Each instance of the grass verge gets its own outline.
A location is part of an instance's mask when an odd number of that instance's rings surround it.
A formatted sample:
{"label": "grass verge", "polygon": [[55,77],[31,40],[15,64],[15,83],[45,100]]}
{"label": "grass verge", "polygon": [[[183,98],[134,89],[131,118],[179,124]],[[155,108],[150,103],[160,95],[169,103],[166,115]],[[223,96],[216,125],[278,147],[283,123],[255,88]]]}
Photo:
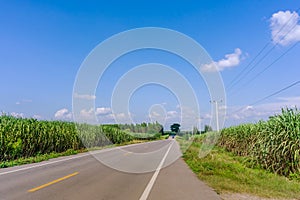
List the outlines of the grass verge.
{"label": "grass verge", "polygon": [[49,154],[45,154],[34,156],[36,157],[21,158],[14,160],[10,161],[6,161],[0,162],[0,168],[4,168],[16,166],[26,164],[35,163],[48,160],[50,159],[59,157],[64,156],[75,155],[75,154],[84,152],[88,151],[87,149],[77,150],[76,150],[71,149],[64,152],[59,153],[53,152]]}
{"label": "grass verge", "polygon": [[[242,157],[236,156],[222,148],[218,147],[214,147],[210,153],[205,158],[199,158],[198,156],[201,145],[202,138],[197,138],[187,150],[183,154],[184,159],[189,166],[200,179],[204,181],[213,188],[220,194],[233,193],[244,193],[266,198],[298,199],[300,195],[300,182],[296,180],[289,180],[288,178],[271,173],[263,169],[257,168],[256,169],[247,167],[246,158]],[[185,139],[179,138],[178,141],[183,148],[186,144]]]}
{"label": "grass verge", "polygon": [[[59,153],[53,152],[49,154],[44,154],[38,155],[34,157],[24,158],[20,158],[15,160],[9,161],[4,161],[0,162],[0,168],[5,168],[10,167],[27,164],[35,163],[49,160],[50,159],[56,158],[64,156],[74,155],[80,153],[91,151],[99,150],[112,147],[129,145],[130,144],[144,143],[145,142],[154,141],[152,140],[133,140],[129,142],[125,142],[120,144],[116,144],[99,147],[95,147],[86,149],[76,150],[70,149],[64,152]],[[162,137],[161,139],[166,139]]]}

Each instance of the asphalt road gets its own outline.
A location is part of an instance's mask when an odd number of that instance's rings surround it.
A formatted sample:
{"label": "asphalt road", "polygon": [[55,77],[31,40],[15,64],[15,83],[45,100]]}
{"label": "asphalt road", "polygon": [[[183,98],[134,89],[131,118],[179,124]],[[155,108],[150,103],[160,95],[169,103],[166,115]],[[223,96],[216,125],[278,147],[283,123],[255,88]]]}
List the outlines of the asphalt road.
{"label": "asphalt road", "polygon": [[26,200],[30,199],[35,200],[57,200],[75,200],[84,199],[91,200],[95,199],[100,200],[115,200],[119,199],[126,200],[144,200],[148,199],[161,200],[191,199],[216,200],[221,199],[214,191],[198,179],[191,171],[180,157],[181,155],[178,145],[174,139],[166,140],[106,149],[87,153],[53,159],[41,163],[31,164],[4,169],[0,169],[0,199],[4,200],[19,199]]}

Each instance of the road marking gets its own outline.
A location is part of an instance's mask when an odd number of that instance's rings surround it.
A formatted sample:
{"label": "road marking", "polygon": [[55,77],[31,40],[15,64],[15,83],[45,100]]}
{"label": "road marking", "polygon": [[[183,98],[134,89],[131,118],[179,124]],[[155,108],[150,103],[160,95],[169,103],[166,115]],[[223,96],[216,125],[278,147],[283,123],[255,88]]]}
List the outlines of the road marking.
{"label": "road marking", "polygon": [[10,171],[0,173],[0,175],[3,175],[12,173],[20,171],[22,171],[30,169],[39,167],[47,165],[49,165],[61,162],[75,159],[87,156],[91,155],[90,154],[86,154],[84,155],[78,156],[64,159],[56,161],[49,162],[41,164],[35,165],[28,167],[18,169]]}
{"label": "road marking", "polygon": [[5,172],[0,173],[0,176],[3,175],[12,173],[26,170],[30,169],[44,166],[49,165],[66,161],[80,158],[84,157],[101,153],[104,153],[110,151],[119,149],[121,147],[115,147],[115,148],[99,150],[99,153],[98,151],[94,152],[89,152],[83,155],[77,155],[63,159],[54,161],[45,161],[46,163],[37,164],[32,166],[22,168]]}
{"label": "road marking", "polygon": [[[83,155],[77,155],[63,159],[58,160],[54,161],[44,161],[47,163],[35,164],[31,166],[21,168],[9,171],[3,172],[0,173],[0,176],[16,172],[27,170],[34,168],[36,168],[44,166],[49,165],[66,161],[80,158],[92,155],[97,155],[95,154],[103,153],[114,150],[125,149],[125,148],[134,146],[143,145],[147,143],[139,143],[137,144],[133,144],[124,146],[121,148],[122,147],[117,147],[105,149],[97,151],[91,151]],[[148,143],[154,143],[163,141],[161,140],[157,140],[159,141],[155,141],[147,142]]]}
{"label": "road marking", "polygon": [[174,142],[171,142],[171,143],[168,149],[160,163],[152,177],[148,184],[139,200],[147,200],[147,199],[154,184],[162,167],[167,156]]}
{"label": "road marking", "polygon": [[42,189],[49,186],[62,181],[69,178],[74,176],[78,174],[79,174],[79,172],[75,172],[75,173],[70,174],[66,176],[60,178],[47,183],[37,187],[33,188],[27,191],[30,192],[34,192],[38,190]]}

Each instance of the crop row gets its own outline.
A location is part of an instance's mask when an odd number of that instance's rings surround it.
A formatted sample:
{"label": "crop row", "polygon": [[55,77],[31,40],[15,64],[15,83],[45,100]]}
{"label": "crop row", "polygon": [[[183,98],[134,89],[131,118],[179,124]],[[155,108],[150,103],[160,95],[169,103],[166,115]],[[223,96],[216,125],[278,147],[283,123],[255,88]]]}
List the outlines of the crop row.
{"label": "crop row", "polygon": [[282,109],[282,113],[271,117],[266,121],[261,121],[255,124],[245,124],[233,127],[226,128],[221,131],[221,136],[219,141],[219,145],[224,147],[228,150],[237,154],[237,155],[248,156],[254,164],[257,164],[270,171],[287,176],[300,172],[300,112],[296,109],[288,109]]}
{"label": "crop row", "polygon": [[75,150],[92,147],[108,145],[112,143],[117,144],[130,141],[134,139],[134,137],[119,129],[111,125],[102,125],[102,126],[83,124],[76,124],[72,122],[52,121],[39,121],[35,119],[30,119],[16,118],[11,116],[3,115],[0,118],[0,161],[7,161],[23,157],[28,157],[54,152],[63,152],[69,149],[73,149]]}

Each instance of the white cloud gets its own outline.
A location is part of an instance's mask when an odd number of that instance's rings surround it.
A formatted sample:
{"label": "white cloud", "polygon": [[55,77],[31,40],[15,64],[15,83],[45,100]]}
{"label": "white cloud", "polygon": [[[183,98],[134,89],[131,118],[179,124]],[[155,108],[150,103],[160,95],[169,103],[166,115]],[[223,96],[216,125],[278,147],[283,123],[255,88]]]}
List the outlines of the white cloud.
{"label": "white cloud", "polygon": [[87,100],[92,100],[96,99],[96,96],[95,95],[83,94],[74,93],[74,98],[82,99]]}
{"label": "white cloud", "polygon": [[210,121],[210,115],[208,114],[201,113],[201,115],[200,117],[200,113],[198,113],[196,108],[194,108],[187,106],[178,105],[175,107],[179,110],[172,110],[167,112],[166,123],[167,124],[172,124],[175,122],[177,122],[181,124],[181,130],[192,130],[194,126],[195,127],[199,127],[202,124],[206,123],[209,119]]}
{"label": "white cloud", "polygon": [[292,43],[300,41],[300,24],[298,23],[300,18],[297,12],[292,12],[288,10],[286,11],[280,11],[276,13],[273,14],[270,20],[270,25],[272,37],[273,42],[276,43],[283,45],[288,45]]}
{"label": "white cloud", "polygon": [[[231,107],[229,113],[227,117],[227,119],[241,120],[250,122],[254,120],[255,121],[262,119],[265,119],[275,114],[279,114],[280,113],[282,108],[286,108],[286,107],[290,108],[294,108],[295,107],[300,108],[300,95],[299,97],[295,96],[296,97],[278,97],[276,101],[274,102],[268,103],[252,106],[242,106],[236,107],[238,106]],[[235,112],[235,110],[240,110],[239,112]],[[235,113],[230,113],[231,111]]]}
{"label": "white cloud", "polygon": [[285,102],[289,102],[287,103],[292,104],[299,105],[300,103],[300,95],[299,97],[297,96],[293,97],[279,97],[276,99],[281,100]]}
{"label": "white cloud", "polygon": [[82,118],[89,119],[91,119],[95,116],[93,115],[100,116],[98,115],[102,116],[106,116],[111,114],[111,109],[108,107],[99,107],[95,109],[91,108],[88,110],[84,109],[80,111],[80,114]]}
{"label": "white cloud", "polygon": [[67,110],[69,109],[64,108],[59,110],[55,113],[54,117],[57,119],[64,120],[70,120],[72,117],[72,113]]}
{"label": "white cloud", "polygon": [[150,113],[150,117],[152,118],[159,117],[162,115],[159,113],[154,111]]}
{"label": "white cloud", "polygon": [[145,121],[150,120],[152,122],[157,122],[164,126],[166,124],[167,116],[167,112],[164,106],[168,104],[165,102],[164,102],[160,104],[155,104],[152,106],[150,108],[148,112],[147,120]]}
{"label": "white cloud", "polygon": [[17,102],[16,101],[16,105],[18,105],[26,103],[32,103],[32,100],[28,99],[23,99],[21,100]]}
{"label": "white cloud", "polygon": [[111,113],[111,109],[108,107],[98,107],[100,108],[96,108],[96,115],[106,115],[110,113]]}
{"label": "white cloud", "polygon": [[42,119],[42,116],[36,114],[32,116],[34,117],[32,118],[37,119]]}
{"label": "white cloud", "polygon": [[78,120],[84,122],[94,122],[97,117],[98,123],[115,123],[117,120],[117,123],[130,123],[130,117],[132,117],[132,115],[131,113],[125,114],[127,113],[114,113],[113,115],[111,108],[107,107],[99,107],[94,110],[93,108],[87,109],[82,109],[78,117]]}
{"label": "white cloud", "polygon": [[[252,121],[255,119],[262,119],[266,116],[268,116],[273,112],[264,108],[266,108],[265,106],[267,105],[251,106],[247,105],[245,106],[235,106],[228,109],[230,110],[228,114],[230,114],[225,118],[229,119],[240,120],[247,120]],[[235,111],[238,110],[238,112]],[[235,113],[230,113],[233,112]]]}
{"label": "white cloud", "polygon": [[264,104],[258,105],[257,108],[258,109],[262,111],[266,111],[275,113],[279,113],[281,112],[281,108],[286,108],[286,107],[290,108],[294,108],[295,107],[300,108],[300,96],[296,96],[292,97],[278,97],[276,102]]}
{"label": "white cloud", "polygon": [[179,117],[178,112],[176,111],[168,111],[167,114],[167,118],[172,118]]}
{"label": "white cloud", "polygon": [[132,120],[134,115],[131,113],[112,113],[114,114],[110,114],[105,117],[104,116],[104,120],[110,120],[112,118],[114,123],[126,124],[135,123]]}
{"label": "white cloud", "polygon": [[130,117],[130,113],[127,114],[123,113],[117,113],[113,115],[117,118],[119,118],[126,119]]}
{"label": "white cloud", "polygon": [[240,64],[242,52],[239,48],[236,48],[234,52],[235,53],[230,54],[226,54],[224,59],[218,60],[220,61],[215,61],[209,64],[206,64],[202,66],[201,70],[208,72],[221,71],[222,71],[225,69],[234,67]]}
{"label": "white cloud", "polygon": [[80,112],[80,117],[84,119],[88,119],[86,120],[92,119],[94,114],[94,110],[92,108],[88,110],[84,109],[83,108]]}
{"label": "white cloud", "polygon": [[249,106],[246,106],[245,110],[253,110],[254,109],[253,106],[247,105]]}
{"label": "white cloud", "polygon": [[164,126],[166,123],[166,121],[167,117],[165,112],[162,112],[152,111],[149,113],[149,117],[152,123],[153,122],[157,122]]}
{"label": "white cloud", "polygon": [[24,113],[21,113],[13,112],[9,114],[11,115],[11,116],[23,118],[25,117]]}

